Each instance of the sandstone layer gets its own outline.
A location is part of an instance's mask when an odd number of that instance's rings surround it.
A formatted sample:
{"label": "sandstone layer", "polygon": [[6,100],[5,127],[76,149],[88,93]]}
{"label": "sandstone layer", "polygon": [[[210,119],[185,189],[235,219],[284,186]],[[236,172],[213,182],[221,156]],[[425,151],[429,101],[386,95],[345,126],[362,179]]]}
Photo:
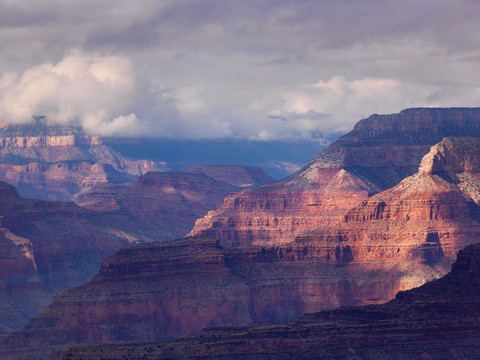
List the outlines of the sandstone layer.
{"label": "sandstone layer", "polygon": [[460,253],[450,273],[442,278],[412,290],[398,293],[395,299],[383,305],[343,308],[332,311],[308,314],[290,324],[232,328],[220,328],[203,331],[200,335],[167,342],[127,344],[112,344],[76,347],[65,352],[57,351],[52,359],[178,359],[182,358],[197,359],[213,358],[218,359],[360,359],[364,360],[389,359],[471,359],[480,358],[480,244],[468,247]]}
{"label": "sandstone layer", "polygon": [[15,185],[22,196],[50,200],[74,200],[82,196],[82,194],[100,184],[134,182],[140,176],[150,171],[165,170],[165,163],[146,160],[137,160],[127,159],[104,144],[100,137],[87,135],[79,129],[67,126],[57,125],[44,118],[36,118],[32,124],[18,125],[0,124],[0,180]]}
{"label": "sandstone layer", "polygon": [[425,109],[406,109],[398,114],[386,115],[373,115],[359,122],[352,131],[331,145],[302,170],[280,182],[257,189],[235,193],[228,197],[220,208],[207,214],[204,218],[198,220],[190,235],[204,234],[218,238],[224,246],[248,246],[254,244],[273,244],[286,243],[309,230],[327,227],[340,221],[343,214],[371,196],[395,185],[406,177],[415,174],[423,156],[429,151],[430,147],[446,136],[461,136],[480,137],[480,108]]}
{"label": "sandstone layer", "polygon": [[[427,264],[438,270],[440,274],[445,273],[459,250],[472,243],[480,242],[480,138],[446,138],[431,149],[421,162],[418,173],[406,178],[396,186],[372,197],[345,213],[338,224],[326,229],[313,230],[296,238],[297,243],[314,244],[324,247],[325,257],[338,256],[349,262],[366,262],[379,261],[386,263],[391,260],[414,259],[419,263]],[[415,269],[411,269],[411,274],[403,278],[404,284],[396,291],[418,286],[431,279],[413,274]]]}

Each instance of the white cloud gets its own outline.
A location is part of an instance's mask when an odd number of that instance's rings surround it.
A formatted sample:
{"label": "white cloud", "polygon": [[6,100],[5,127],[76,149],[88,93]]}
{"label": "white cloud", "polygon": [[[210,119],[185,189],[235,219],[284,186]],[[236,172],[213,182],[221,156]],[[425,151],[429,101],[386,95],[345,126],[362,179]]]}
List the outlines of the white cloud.
{"label": "white cloud", "polygon": [[[409,107],[433,107],[478,106],[480,102],[480,86],[458,85],[449,89],[444,86],[428,84],[406,82],[388,78],[368,78],[348,81],[344,76],[334,76],[326,81],[319,81],[312,85],[285,91],[283,95],[284,99],[284,108],[276,109],[275,114],[286,119],[295,119],[297,123],[296,127],[310,130],[314,129],[325,132],[346,131],[359,119],[374,113],[393,113]],[[318,114],[326,115],[320,118]],[[301,123],[298,119],[302,119]]]}
{"label": "white cloud", "polygon": [[138,120],[134,114],[125,116],[123,112],[131,105],[135,89],[135,79],[129,58],[117,56],[96,56],[75,51],[69,53],[64,59],[56,64],[44,64],[32,67],[20,74],[4,73],[0,79],[0,117],[8,122],[19,123],[31,122],[33,116],[46,116],[58,122],[65,123],[78,123],[87,129],[105,135],[133,129]]}

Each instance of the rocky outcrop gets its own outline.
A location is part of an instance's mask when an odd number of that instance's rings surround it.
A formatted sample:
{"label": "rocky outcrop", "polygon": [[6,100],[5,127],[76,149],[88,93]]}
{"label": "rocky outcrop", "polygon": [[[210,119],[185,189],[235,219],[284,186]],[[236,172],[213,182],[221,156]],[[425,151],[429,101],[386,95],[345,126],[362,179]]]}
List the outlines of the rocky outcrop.
{"label": "rocky outcrop", "polygon": [[297,236],[313,229],[324,228],[339,222],[343,214],[371,196],[395,185],[406,177],[415,174],[423,156],[429,151],[430,147],[446,136],[461,136],[480,137],[480,108],[425,109],[405,109],[398,114],[386,115],[373,115],[359,122],[352,131],[334,143],[316,157],[313,162],[292,176],[280,182],[257,189],[235,193],[228,197],[220,208],[198,220],[190,235],[204,234],[218,238],[224,246],[248,246],[254,244],[276,244],[290,242]]}
{"label": "rocky outcrop", "polygon": [[[346,213],[340,223],[327,229],[312,231],[297,238],[296,242],[308,244],[314,243],[325,247],[326,257],[335,255],[339,263],[365,263],[373,261],[380,261],[386,265],[390,261],[413,260],[416,265],[426,264],[437,271],[438,275],[446,273],[459,250],[472,243],[480,242],[480,171],[480,138],[446,138],[438,144],[423,158],[418,173],[405,179],[396,186],[370,198]],[[416,269],[413,263],[409,273],[400,276],[399,288],[392,290],[397,291],[418,286],[431,279]]]}
{"label": "rocky outcrop", "polygon": [[82,194],[100,184],[113,183],[135,182],[138,177],[150,171],[165,170],[165,163],[146,160],[134,160],[125,158],[105,145],[100,137],[84,134],[80,129],[67,126],[57,125],[44,118],[36,118],[32,124],[20,125],[11,125],[1,124],[0,129],[0,180],[13,184],[24,197],[52,200],[74,200],[82,196]]}
{"label": "rocky outcrop", "polygon": [[279,184],[268,185],[261,188],[234,193],[227,197],[220,208],[207,214],[204,218],[197,220],[195,226],[190,235],[205,234],[219,239],[223,245],[232,247],[266,244],[278,244],[291,242],[298,235],[309,229],[323,227],[335,223],[346,210],[353,207],[371,194],[379,190],[372,184],[367,184],[349,173],[341,169],[325,169],[321,171],[312,170],[307,176],[315,186],[309,189],[293,186],[283,187]]}
{"label": "rocky outcrop", "polygon": [[460,253],[450,273],[442,278],[407,292],[399,292],[395,299],[383,305],[343,308],[332,311],[308,314],[289,324],[233,328],[209,329],[194,337],[188,337],[167,342],[127,344],[112,344],[75,347],[65,352],[59,351],[51,357],[57,359],[174,359],[179,358],[200,359],[211,358],[258,359],[317,359],[321,358],[336,359],[471,359],[480,357],[480,336],[478,330],[480,318],[480,244],[468,247]]}
{"label": "rocky outcrop", "polygon": [[[210,177],[203,172],[195,172],[201,168],[196,168],[186,172],[182,171],[172,172],[151,172],[141,177],[136,184],[105,185],[85,194],[79,205],[94,211],[114,218],[119,214],[124,214],[150,227],[154,230],[158,240],[165,241],[185,236],[192,228],[197,218],[204,216],[207,212],[220,206],[226,196],[233,191],[241,188]],[[227,180],[233,175],[244,172],[242,167],[215,167],[211,166],[207,168],[218,177]],[[227,174],[222,176],[222,170],[226,170]],[[234,175],[230,182],[235,182]],[[249,178],[249,182],[254,179]]]}

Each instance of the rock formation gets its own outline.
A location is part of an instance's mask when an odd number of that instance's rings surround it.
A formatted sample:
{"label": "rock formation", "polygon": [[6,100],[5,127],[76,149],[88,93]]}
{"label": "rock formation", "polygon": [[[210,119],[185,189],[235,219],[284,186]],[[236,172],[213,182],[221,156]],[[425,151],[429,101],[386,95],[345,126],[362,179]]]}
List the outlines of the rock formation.
{"label": "rock formation", "polygon": [[455,258],[458,251],[471,243],[480,242],[480,138],[446,138],[431,149],[421,162],[418,173],[405,179],[396,186],[372,197],[345,213],[339,223],[327,229],[314,229],[296,238],[297,243],[314,244],[323,248],[325,258],[333,257],[340,263],[364,263],[380,261],[386,265],[389,261],[414,260],[408,273],[398,272],[400,280],[397,291],[418,286],[431,279],[415,269],[415,265],[426,264],[440,274],[445,273]]}
{"label": "rock formation", "polygon": [[[88,281],[96,274],[102,260],[121,247],[133,243],[171,240],[185,235],[192,227],[195,220],[221,204],[227,193],[240,188],[213,179],[203,174],[197,174],[192,172],[152,172],[140,177],[136,184],[104,185],[86,194],[80,207],[70,203],[29,200],[21,198],[12,186],[0,182],[0,281],[0,337],[6,335],[13,329],[23,326],[31,315],[41,307],[48,304],[53,294],[66,288],[79,285]],[[232,176],[248,171],[256,174],[262,174],[260,169],[225,167]],[[221,171],[208,167],[221,176]]]}
{"label": "rock formation", "polygon": [[[198,226],[211,222],[199,236],[166,244],[139,245],[123,249],[104,262],[100,272],[89,284],[57,294],[49,307],[36,314],[25,328],[13,333],[0,344],[1,356],[36,357],[64,344],[98,341],[150,340],[196,332],[204,327],[290,321],[304,313],[343,306],[385,302],[395,293],[437,278],[446,273],[458,249],[480,240],[478,203],[479,195],[479,166],[480,141],[476,139],[452,138],[440,141],[421,162],[415,158],[426,145],[411,145],[422,140],[423,126],[435,125],[432,135],[449,132],[462,135],[464,125],[473,136],[479,124],[476,109],[412,109],[395,116],[373,117],[323,153],[303,171],[282,182],[253,190],[244,190],[228,198],[222,207],[198,222]],[[382,149],[383,153],[354,165],[355,150],[366,155],[373,149]],[[402,121],[414,127],[415,132],[405,129],[393,140],[388,137],[402,127]],[[395,186],[382,192],[386,183],[396,177],[404,180]],[[419,172],[404,179],[415,163]],[[392,166],[388,160],[398,155]],[[244,249],[231,246],[253,245]],[[367,169],[377,176],[366,176]],[[423,116],[432,118],[425,123]]]}
{"label": "rock formation", "polygon": [[165,163],[144,160],[133,160],[125,158],[105,145],[100,137],[87,135],[79,129],[67,126],[57,125],[44,118],[36,118],[32,124],[18,125],[0,124],[0,180],[15,185],[22,196],[50,200],[74,200],[80,197],[85,192],[101,184],[114,183],[135,182],[138,177],[150,171],[165,170]]}
{"label": "rock formation", "polygon": [[241,189],[241,186],[260,185],[273,180],[259,168],[235,166],[198,166],[174,172],[151,172],[141,177],[136,184],[103,185],[96,189],[85,194],[80,203],[83,207],[115,218],[116,214],[125,214],[155,229],[157,240],[164,241],[185,236],[192,228],[197,218],[204,216],[207,212],[220,206],[224,199],[230,192]]}
{"label": "rock formation", "polygon": [[137,228],[139,234],[142,230],[135,227],[129,219],[124,218],[118,220],[130,228],[130,233],[115,232],[109,224],[102,224],[102,218],[95,219],[98,224],[91,218],[93,214],[71,203],[21,199],[13,186],[0,182],[0,334],[4,337],[8,332],[25,324],[29,317],[41,307],[49,303],[53,294],[67,287],[77,286],[89,280],[97,271],[102,260],[118,249],[136,240],[147,240],[131,230]]}
{"label": "rock formation", "polygon": [[52,349],[65,344],[118,341],[146,341],[199,332],[203,327],[248,325],[256,323],[291,321],[305,312],[357,303],[359,294],[379,293],[378,287],[385,289],[384,277],[394,277],[386,270],[381,273],[379,266],[364,270],[361,266],[337,267],[335,263],[327,263],[318,258],[311,248],[300,246],[240,249],[228,249],[220,247],[216,241],[208,238],[189,238],[172,242],[136,245],[122,249],[104,262],[98,275],[90,282],[78,288],[70,289],[55,295],[51,304],[37,313],[23,329],[14,332],[0,343],[0,358],[41,358]]}
{"label": "rock formation", "polygon": [[465,136],[480,137],[480,108],[427,109],[426,108],[402,110],[399,114],[385,115],[373,115],[359,122],[352,131],[320,153],[314,161],[292,176],[280,182],[257,189],[240,192],[227,197],[223,205],[203,218],[198,220],[190,235],[203,233],[219,239],[224,246],[247,246],[253,244],[276,244],[289,242],[306,231],[329,226],[340,221],[343,214],[371,196],[395,185],[406,177],[415,173],[422,158],[432,146],[446,136]]}
{"label": "rock formation", "polygon": [[392,188],[366,199],[344,213],[336,223],[327,228],[312,228],[289,243],[238,248],[224,247],[219,240],[203,236],[185,239],[166,244],[148,244],[125,248],[104,262],[100,273],[87,285],[58,294],[49,307],[36,314],[25,328],[14,333],[1,344],[5,355],[15,353],[30,356],[32,349],[44,353],[62,344],[101,341],[149,340],[198,332],[202,327],[221,326],[240,326],[258,323],[290,321],[304,313],[343,306],[381,303],[391,299],[397,291],[411,288],[444,275],[453,261],[457,250],[480,240],[479,207],[480,181],[480,140],[475,138],[447,138],[434,146],[421,162],[418,173],[408,177]]}
{"label": "rock formation", "polygon": [[398,293],[395,299],[383,305],[343,308],[332,311],[308,314],[291,323],[282,325],[262,325],[250,327],[207,329],[197,336],[183,338],[167,342],[127,344],[111,344],[75,347],[65,352],[59,351],[51,358],[62,359],[176,359],[185,358],[194,359],[217,358],[246,359],[370,359],[472,359],[480,357],[480,334],[478,330],[480,321],[480,245],[473,245],[460,252],[451,272],[442,278],[412,290]]}

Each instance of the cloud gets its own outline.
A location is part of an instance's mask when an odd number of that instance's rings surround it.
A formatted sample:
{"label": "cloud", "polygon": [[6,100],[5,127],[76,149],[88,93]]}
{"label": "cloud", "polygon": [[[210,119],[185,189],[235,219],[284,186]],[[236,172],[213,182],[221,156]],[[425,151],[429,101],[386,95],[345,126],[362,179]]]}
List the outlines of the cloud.
{"label": "cloud", "polygon": [[281,118],[285,121],[294,122],[297,129],[301,129],[315,134],[315,130],[322,133],[347,132],[356,121],[371,114],[378,113],[382,114],[396,112],[409,107],[449,107],[462,106],[473,107],[478,106],[480,99],[480,86],[475,85],[459,85],[448,87],[441,85],[414,83],[387,78],[368,78],[348,81],[344,76],[334,76],[325,82],[321,80],[309,86],[300,87],[293,90],[288,90],[283,93],[283,105],[273,112],[277,118]]}
{"label": "cloud", "polygon": [[373,113],[393,113],[412,106],[478,106],[480,102],[480,36],[480,2],[471,0],[407,0],[403,1],[383,0],[262,0],[227,1],[219,0],[142,0],[141,5],[124,0],[76,1],[46,0],[35,4],[8,0],[0,0],[0,68],[5,70],[0,79],[0,121],[22,121],[36,114],[50,114],[60,122],[79,121],[87,130],[110,134],[123,134],[191,138],[208,137],[237,137],[261,139],[308,138],[323,132],[347,131],[358,120]]}
{"label": "cloud", "polygon": [[0,117],[8,122],[19,123],[26,123],[31,121],[33,116],[46,116],[60,123],[77,123],[83,126],[87,131],[96,132],[103,135],[108,135],[134,128],[138,120],[134,114],[123,115],[123,112],[130,106],[135,89],[135,80],[129,59],[125,57],[113,56],[94,56],[75,51],[69,53],[64,59],[56,64],[44,64],[32,67],[21,74],[11,73],[4,73],[0,79]]}

